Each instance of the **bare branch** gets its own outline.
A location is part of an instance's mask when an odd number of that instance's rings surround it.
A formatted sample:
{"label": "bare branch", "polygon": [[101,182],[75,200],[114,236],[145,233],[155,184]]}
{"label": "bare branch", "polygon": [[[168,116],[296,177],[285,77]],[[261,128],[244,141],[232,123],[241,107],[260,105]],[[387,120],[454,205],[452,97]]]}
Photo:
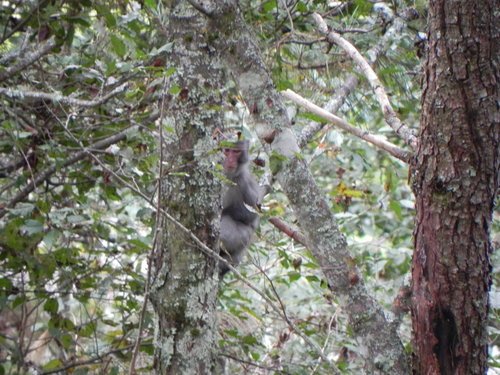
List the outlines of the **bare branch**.
{"label": "bare branch", "polygon": [[410,154],[404,150],[389,142],[379,136],[374,135],[366,131],[364,131],[351,125],[346,121],[323,109],[297,94],[291,90],[287,89],[288,90],[282,91],[282,95],[299,105],[329,121],[338,127],[386,151],[393,156],[407,163],[409,162]]}
{"label": "bare branch", "polygon": [[87,157],[90,150],[101,150],[126,138],[127,134],[133,130],[137,129],[137,126],[133,126],[114,135],[97,142],[74,154],[61,165],[56,164],[44,170],[35,176],[32,181],[18,192],[7,204],[0,208],[0,218],[4,216],[7,213],[8,209],[14,207],[19,202],[26,198],[29,194],[35,190],[37,186],[48,179],[60,169],[76,163],[77,162]]}
{"label": "bare branch", "polygon": [[[153,245],[148,256],[147,273],[144,291],[144,300],[139,319],[138,335],[132,352],[132,356],[129,367],[129,375],[133,375],[136,373],[135,366],[140,347],[145,315],[148,304],[150,293],[152,275],[153,261],[155,252],[158,245],[158,236],[160,232],[156,228],[154,232]],[[159,130],[160,157],[158,164],[159,176],[163,176],[164,149],[163,144],[164,140],[163,133],[163,126],[160,120]],[[161,98],[160,112],[159,116],[162,121],[164,118],[165,102],[167,86],[166,83],[166,77],[163,78],[163,90]],[[160,212],[161,204],[160,199],[157,200],[156,217],[156,225],[159,225],[160,221]],[[158,193],[162,191],[162,178],[158,178],[158,185],[157,189]]]}
{"label": "bare branch", "polygon": [[49,53],[56,45],[55,38],[53,38],[48,41],[39,49],[31,53],[27,56],[23,58],[14,65],[8,68],[4,71],[0,73],[0,82],[1,82],[11,77],[35,62],[41,57]]}
{"label": "bare branch", "polygon": [[306,247],[308,247],[307,242],[307,241],[304,235],[297,230],[297,229],[292,227],[279,218],[277,217],[273,217],[268,220],[272,224],[278,229],[294,240]]}
{"label": "bare branch", "polygon": [[112,97],[124,91],[128,88],[128,83],[124,83],[103,96],[94,100],[85,100],[68,97],[58,93],[48,93],[10,89],[0,87],[0,94],[15,99],[23,99],[27,98],[32,99],[40,99],[58,103],[82,107],[94,107],[103,104]]}
{"label": "bare branch", "polygon": [[[359,81],[357,74],[349,74],[345,80],[343,85],[339,88],[335,88],[335,96],[329,99],[327,103],[322,107],[326,110],[332,113],[337,113],[351,92],[353,92]],[[375,45],[367,51],[368,61],[370,64],[374,64],[386,45],[393,41],[395,35],[399,34],[406,25],[400,18],[395,17],[392,21],[390,26],[376,45]],[[311,122],[301,131],[299,142],[301,148],[310,141],[315,134],[325,125],[321,123]]]}
{"label": "bare branch", "polygon": [[314,12],[313,18],[317,25],[319,32],[327,37],[328,41],[336,44],[345,50],[350,57],[355,61],[361,71],[365,76],[370,84],[381,107],[387,124],[413,149],[417,149],[418,140],[409,127],[400,121],[391,105],[383,86],[378,77],[374,71],[366,60],[353,45],[336,32],[329,30],[323,18],[318,14]]}
{"label": "bare branch", "polygon": [[[124,352],[129,350],[133,347],[131,345],[125,347],[112,349],[102,354],[96,354],[96,356],[89,358],[84,360],[71,362],[66,364],[65,366],[61,367],[51,370],[40,372],[39,373],[43,375],[55,374],[64,372],[68,370],[83,366],[89,365],[103,361],[103,359],[111,355]],[[143,344],[144,347],[152,345],[150,344]]]}

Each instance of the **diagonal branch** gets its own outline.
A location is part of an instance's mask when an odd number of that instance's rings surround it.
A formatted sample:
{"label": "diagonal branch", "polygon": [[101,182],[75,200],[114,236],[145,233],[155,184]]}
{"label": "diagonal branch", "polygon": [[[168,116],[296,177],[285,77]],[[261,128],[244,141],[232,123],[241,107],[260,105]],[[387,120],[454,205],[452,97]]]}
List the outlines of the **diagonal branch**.
{"label": "diagonal branch", "polygon": [[[368,50],[366,54],[368,62],[373,65],[387,45],[393,41],[395,35],[400,34],[406,26],[406,24],[401,18],[396,16],[391,21],[391,25],[380,39],[378,43]],[[356,74],[351,73],[346,78],[342,86],[335,90],[335,96],[329,99],[329,101],[322,107],[327,111],[333,113],[337,113],[340,108],[343,104],[348,96],[352,93],[358,84],[359,80]],[[317,132],[323,128],[324,124],[312,121],[306,126],[302,130],[299,137],[299,143],[301,148],[311,140]]]}
{"label": "diagonal branch", "polygon": [[319,32],[327,37],[328,41],[337,45],[344,49],[347,53],[356,63],[361,71],[365,76],[370,84],[381,107],[386,122],[412,149],[416,149],[418,142],[416,137],[410,128],[399,120],[396,113],[392,107],[382,84],[374,71],[366,60],[353,45],[336,32],[329,30],[327,25],[321,16],[317,13],[313,13],[313,18],[317,25]]}
{"label": "diagonal branch", "polygon": [[11,77],[28,66],[35,62],[41,57],[47,54],[57,46],[56,42],[54,38],[52,38],[43,45],[43,47],[31,53],[27,56],[23,58],[14,65],[6,69],[0,73],[0,82],[1,82]]}
{"label": "diagonal branch", "polygon": [[279,230],[297,242],[301,244],[305,247],[308,247],[307,242],[307,240],[304,235],[297,230],[297,228],[294,228],[290,225],[279,218],[277,217],[271,217],[268,221],[272,224]]}
{"label": "diagonal branch", "polygon": [[381,137],[355,127],[351,125],[346,121],[325,110],[311,102],[289,89],[281,92],[284,96],[299,105],[329,121],[338,127],[374,145],[387,152],[393,156],[407,163],[408,163],[410,156],[408,152],[387,141]]}
{"label": "diagonal branch", "polygon": [[54,173],[63,168],[76,163],[88,157],[90,150],[102,150],[126,138],[127,134],[136,129],[137,129],[137,126],[132,126],[114,135],[99,141],[74,154],[62,164],[55,164],[52,166],[47,168],[35,176],[32,181],[23,188],[9,201],[2,207],[0,207],[0,218],[6,214],[9,208],[13,208],[18,203],[27,197],[30,193],[34,191],[38,185],[50,178]]}
{"label": "diagonal branch", "polygon": [[[335,91],[335,96],[326,103],[323,108],[327,111],[331,113],[336,113],[345,101],[351,92],[352,93],[358,84],[358,79],[356,75],[350,74],[346,79],[342,87],[341,87]],[[306,144],[310,142],[313,137],[322,129],[325,124],[317,122],[311,121],[308,125],[303,128],[298,137],[298,143],[302,149]]]}
{"label": "diagonal branch", "polygon": [[58,93],[46,93],[26,90],[28,91],[3,88],[0,87],[0,94],[15,99],[23,99],[27,98],[32,99],[40,99],[58,103],[82,107],[94,107],[102,104],[111,98],[121,93],[127,89],[129,84],[128,83],[124,83],[111,91],[105,95],[94,100],[85,100],[68,97]]}

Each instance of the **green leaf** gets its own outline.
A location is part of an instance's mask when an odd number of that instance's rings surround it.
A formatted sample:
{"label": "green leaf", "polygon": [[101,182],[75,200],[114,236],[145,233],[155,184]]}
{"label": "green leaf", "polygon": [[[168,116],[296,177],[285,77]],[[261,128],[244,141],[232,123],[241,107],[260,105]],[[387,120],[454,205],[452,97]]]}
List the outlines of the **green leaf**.
{"label": "green leaf", "polygon": [[327,120],[320,116],[310,112],[301,112],[296,116],[298,117],[313,121],[319,123],[324,124],[328,122]]}
{"label": "green leaf", "polygon": [[356,11],[361,15],[368,15],[373,7],[372,3],[366,0],[355,0],[354,2],[356,6]]}
{"label": "green leaf", "polygon": [[12,308],[15,308],[21,305],[26,302],[26,298],[27,299],[25,295],[20,295],[15,298],[12,304]]}
{"label": "green leaf", "polygon": [[402,214],[402,210],[401,206],[399,202],[395,200],[391,200],[389,204],[390,209],[395,213],[398,219],[399,220],[403,219]]}
{"label": "green leaf", "polygon": [[75,330],[75,326],[73,322],[69,319],[65,318],[59,321],[59,327],[65,330],[69,331],[73,331]]}
{"label": "green leaf", "polygon": [[177,95],[181,90],[181,88],[177,85],[173,85],[175,86],[170,87],[168,91],[169,93],[173,95]]}
{"label": "green leaf", "polygon": [[168,77],[175,73],[178,70],[174,67],[169,67],[164,73],[165,76]]}
{"label": "green leaf", "polygon": [[95,334],[96,327],[96,323],[94,322],[89,322],[89,323],[82,326],[78,331],[78,336],[81,337],[90,337]]}
{"label": "green leaf", "polygon": [[99,15],[99,16],[104,17],[107,28],[108,27],[112,29],[113,28],[117,25],[116,19],[113,14],[109,11],[110,7],[103,5],[96,5],[95,7]]}
{"label": "green leaf", "polygon": [[288,272],[288,276],[291,283],[292,282],[299,280],[301,277],[301,273],[300,273],[296,271],[292,271]]}
{"label": "green leaf", "polygon": [[92,26],[92,24],[87,19],[80,16],[77,16],[73,17],[67,17],[68,22],[76,24],[87,27],[87,28]]}
{"label": "green leaf", "polygon": [[104,186],[104,191],[107,198],[113,201],[121,201],[121,198],[117,191],[116,187],[107,185]]}
{"label": "green leaf", "polygon": [[261,355],[259,353],[255,352],[250,352],[250,354],[252,358],[254,361],[258,361],[261,357]]}
{"label": "green leaf", "polygon": [[73,344],[73,340],[71,335],[67,333],[63,333],[59,338],[60,341],[62,345],[65,349],[69,349],[71,348]]}
{"label": "green leaf", "polygon": [[310,276],[306,276],[306,280],[309,282],[320,282],[320,280],[317,276],[313,275],[308,275]]}
{"label": "green leaf", "polygon": [[66,218],[68,222],[68,223],[75,224],[80,224],[85,221],[86,221],[86,218],[84,216],[80,215],[70,215]]}
{"label": "green leaf", "polygon": [[53,247],[59,238],[60,238],[61,234],[62,233],[57,230],[51,230],[44,236],[43,240],[44,244],[49,248]]}
{"label": "green leaf", "polygon": [[153,10],[155,10],[157,7],[156,1],[154,0],[145,0],[144,3],[146,6]]}
{"label": "green leaf", "polygon": [[276,87],[278,91],[283,91],[287,89],[292,89],[293,87],[293,83],[289,80],[283,79],[279,79],[277,83],[276,82]]}
{"label": "green leaf", "polygon": [[277,8],[277,4],[276,0],[271,0],[264,2],[262,5],[262,10],[266,12],[267,13],[271,11],[276,9]]}
{"label": "green leaf", "polygon": [[239,337],[239,333],[238,330],[234,329],[226,329],[228,330],[224,330],[225,334],[226,334],[231,337],[235,337],[235,338]]}
{"label": "green leaf", "polygon": [[241,338],[242,342],[248,345],[254,345],[258,343],[257,339],[252,335],[245,335],[242,339]]}
{"label": "green leaf", "polygon": [[28,235],[32,235],[38,233],[43,232],[43,224],[37,220],[33,220],[29,219],[31,220],[26,220],[24,225],[20,227],[21,231],[27,234]]}
{"label": "green leaf", "polygon": [[123,58],[127,52],[127,48],[125,43],[119,38],[115,35],[113,33],[110,37],[111,44],[113,48],[113,51],[119,56]]}
{"label": "green leaf", "polygon": [[54,360],[51,360],[44,365],[43,364],[43,369],[46,371],[54,370],[60,367],[62,367],[62,363],[61,360],[57,359],[52,359]]}
{"label": "green leaf", "polygon": [[53,298],[50,298],[45,302],[43,307],[45,311],[49,313],[54,314],[58,312],[58,303],[57,299]]}
{"label": "green leaf", "polygon": [[11,290],[13,285],[10,279],[6,278],[0,278],[0,290],[12,291]]}
{"label": "green leaf", "polygon": [[119,325],[115,322],[115,321],[107,319],[104,319],[102,322],[107,325],[110,326],[115,327]]}
{"label": "green leaf", "polygon": [[287,159],[286,157],[277,153],[278,152],[273,151],[270,157],[269,161],[271,172],[275,175],[280,171],[283,165],[284,161],[288,160]]}
{"label": "green leaf", "polygon": [[142,283],[136,280],[133,280],[133,279],[128,282],[130,291],[135,294],[140,294],[144,292],[144,287]]}

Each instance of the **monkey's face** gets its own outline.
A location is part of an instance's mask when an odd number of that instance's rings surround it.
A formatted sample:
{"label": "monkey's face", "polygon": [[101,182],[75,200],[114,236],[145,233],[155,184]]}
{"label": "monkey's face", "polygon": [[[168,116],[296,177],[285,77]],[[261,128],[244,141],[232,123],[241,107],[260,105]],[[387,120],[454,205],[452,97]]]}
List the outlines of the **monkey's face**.
{"label": "monkey's face", "polygon": [[248,161],[248,149],[249,141],[239,141],[234,143],[230,144],[223,148],[224,154],[225,155],[223,165],[224,171],[226,175],[229,179],[233,180],[243,173],[243,171],[248,169],[247,165]]}
{"label": "monkey's face", "polygon": [[229,174],[234,174],[237,170],[240,164],[240,159],[242,154],[242,150],[237,148],[235,149],[228,148],[224,149],[224,151],[225,156],[223,165],[224,169],[225,172]]}

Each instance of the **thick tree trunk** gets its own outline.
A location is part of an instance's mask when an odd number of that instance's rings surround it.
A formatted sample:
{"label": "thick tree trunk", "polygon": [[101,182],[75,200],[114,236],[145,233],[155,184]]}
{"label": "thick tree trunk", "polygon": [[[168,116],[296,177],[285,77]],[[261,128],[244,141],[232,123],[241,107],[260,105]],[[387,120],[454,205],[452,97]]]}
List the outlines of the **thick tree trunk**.
{"label": "thick tree trunk", "polygon": [[413,168],[413,177],[416,207],[415,249],[412,272],[412,311],[414,358],[414,374],[485,374],[487,367],[487,337],[488,293],[490,281],[490,269],[489,257],[491,249],[489,234],[495,195],[498,185],[499,149],[498,74],[498,18],[498,3],[494,0],[432,0],[429,11],[429,45],[425,71],[421,125],[420,144]]}
{"label": "thick tree trunk", "polygon": [[[216,128],[222,126],[221,110],[224,76],[218,65],[215,52],[207,47],[206,25],[200,14],[185,2],[170,3],[171,9],[167,31],[170,49],[167,54],[167,67],[176,69],[167,82],[165,104],[166,117],[163,121],[172,131],[165,130],[165,146],[166,161],[161,182],[160,206],[210,248],[217,249],[220,214],[220,197],[221,183],[214,173],[214,145],[210,136]],[[159,243],[154,257],[155,273],[151,296],[156,315],[155,350],[155,369],[157,374],[214,374],[216,354],[216,336],[217,330],[215,310],[218,285],[217,268],[214,260],[206,255],[178,225],[162,216],[157,224]]]}

